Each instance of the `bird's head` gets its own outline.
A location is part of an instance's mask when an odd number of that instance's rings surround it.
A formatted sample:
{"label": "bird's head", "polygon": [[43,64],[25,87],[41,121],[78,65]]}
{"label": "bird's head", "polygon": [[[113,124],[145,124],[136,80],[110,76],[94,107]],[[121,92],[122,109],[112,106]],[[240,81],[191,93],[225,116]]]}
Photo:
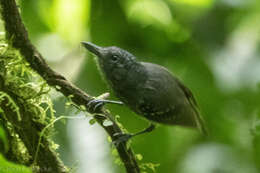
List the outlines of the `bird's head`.
{"label": "bird's head", "polygon": [[101,47],[89,42],[82,42],[83,46],[88,50],[94,54],[98,57],[98,62],[103,72],[107,75],[118,75],[116,76],[122,75],[127,72],[127,71],[131,66],[132,64],[136,63],[135,58],[132,54],[120,48],[114,46],[110,47]]}

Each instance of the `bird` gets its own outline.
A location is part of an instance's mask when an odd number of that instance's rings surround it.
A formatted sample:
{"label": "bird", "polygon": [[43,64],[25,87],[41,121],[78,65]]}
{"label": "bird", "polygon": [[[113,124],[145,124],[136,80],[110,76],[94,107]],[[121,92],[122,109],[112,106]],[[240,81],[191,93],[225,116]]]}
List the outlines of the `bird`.
{"label": "bird", "polygon": [[185,86],[176,76],[163,66],[152,63],[139,61],[137,59],[134,55],[125,50],[115,46],[106,47],[102,47],[89,42],[81,42],[86,49],[97,56],[97,63],[108,84],[116,96],[121,101],[116,101],[97,99],[91,101],[87,106],[92,106],[92,110],[102,106],[106,103],[123,104],[125,105],[138,115],[142,116],[150,122],[150,126],[147,128],[135,134],[116,134],[119,136],[117,142],[127,141],[134,136],[153,131],[155,128],[156,124],[175,125],[196,128],[205,135],[209,134],[199,110],[198,105],[190,89]]}

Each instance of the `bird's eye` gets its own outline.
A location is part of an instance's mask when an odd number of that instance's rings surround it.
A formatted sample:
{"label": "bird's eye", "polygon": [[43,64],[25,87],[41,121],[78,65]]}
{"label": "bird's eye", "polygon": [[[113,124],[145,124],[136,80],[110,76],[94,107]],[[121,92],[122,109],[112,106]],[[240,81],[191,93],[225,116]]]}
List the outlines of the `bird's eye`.
{"label": "bird's eye", "polygon": [[118,61],[119,58],[118,55],[112,55],[111,60],[115,62]]}

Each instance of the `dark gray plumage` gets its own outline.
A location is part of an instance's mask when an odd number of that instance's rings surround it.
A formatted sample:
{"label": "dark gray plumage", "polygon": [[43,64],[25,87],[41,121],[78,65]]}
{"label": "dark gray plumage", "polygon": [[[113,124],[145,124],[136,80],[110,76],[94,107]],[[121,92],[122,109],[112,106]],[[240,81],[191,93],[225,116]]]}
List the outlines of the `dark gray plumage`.
{"label": "dark gray plumage", "polygon": [[180,125],[190,127],[197,127],[205,134],[207,132],[202,119],[198,111],[196,102],[190,90],[183,85],[176,77],[165,68],[159,65],[143,62],[138,62],[132,54],[124,50],[117,47],[100,47],[88,42],[82,42],[85,48],[86,48],[93,53],[98,56],[98,63],[100,68],[116,96],[126,105],[132,110],[138,114],[153,122],[171,125]]}

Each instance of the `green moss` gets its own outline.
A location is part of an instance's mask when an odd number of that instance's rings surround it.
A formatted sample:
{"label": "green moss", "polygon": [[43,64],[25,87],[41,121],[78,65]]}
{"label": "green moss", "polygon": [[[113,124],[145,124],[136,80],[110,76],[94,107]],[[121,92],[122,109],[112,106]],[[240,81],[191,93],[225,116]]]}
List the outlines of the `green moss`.
{"label": "green moss", "polygon": [[[18,122],[24,118],[20,112],[20,108],[17,104],[17,99],[21,105],[22,103],[24,109],[29,113],[32,119],[39,127],[39,133],[51,122],[54,120],[54,116],[55,112],[49,93],[51,89],[42,78],[29,67],[29,65],[19,53],[19,52],[8,45],[4,40],[0,40],[0,77],[5,80],[3,82],[0,86],[0,119],[4,119],[8,131],[9,137],[9,144],[11,144],[10,149],[20,163],[27,163],[34,156],[30,156],[23,142],[18,135],[14,129],[15,124],[9,121],[5,114],[3,107],[9,107],[12,111],[16,113]],[[51,135],[51,129],[53,128],[45,129],[43,136],[47,138]],[[51,144],[54,150],[56,145]],[[12,96],[9,94],[12,93]],[[14,98],[14,96],[18,98]]]}

